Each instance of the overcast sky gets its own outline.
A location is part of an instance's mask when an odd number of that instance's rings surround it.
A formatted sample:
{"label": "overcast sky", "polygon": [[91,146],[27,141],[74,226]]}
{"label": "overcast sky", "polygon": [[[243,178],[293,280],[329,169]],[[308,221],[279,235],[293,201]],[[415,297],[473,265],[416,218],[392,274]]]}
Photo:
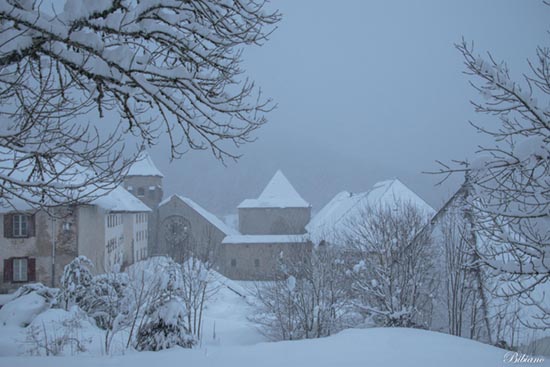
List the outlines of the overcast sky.
{"label": "overcast sky", "polygon": [[160,145],[149,151],[159,167],[165,174],[165,194],[180,193],[220,215],[231,212],[242,199],[257,196],[277,169],[282,170],[302,196],[318,210],[341,190],[366,191],[377,181],[398,177],[434,207],[438,208],[462,180],[458,175],[441,187],[433,187],[439,178],[421,173],[437,169],[436,160],[450,161],[471,156],[482,139],[466,122],[482,118],[474,113],[469,100],[479,98],[468,84],[460,54],[453,46],[463,38],[474,42],[477,52],[491,51],[496,58],[507,60],[515,76],[527,70],[526,57],[534,57],[536,45],[550,46],[549,28],[550,8],[537,1],[475,0],[461,1],[326,1],[282,0],[272,2],[283,14],[283,21],[264,47],[246,50],[244,66],[248,74],[279,106],[268,116],[270,122],[256,133],[258,140],[242,148],[240,161],[224,167],[206,151],[193,152],[169,164],[167,147]]}

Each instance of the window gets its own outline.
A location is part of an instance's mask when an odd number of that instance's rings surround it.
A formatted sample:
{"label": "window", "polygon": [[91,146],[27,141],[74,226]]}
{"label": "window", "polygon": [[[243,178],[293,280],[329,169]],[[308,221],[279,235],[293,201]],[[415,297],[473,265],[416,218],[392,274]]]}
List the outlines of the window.
{"label": "window", "polygon": [[259,259],[255,259],[254,262],[254,266],[257,268],[259,268],[260,264],[260,260]]}
{"label": "window", "polygon": [[13,236],[16,237],[28,237],[28,216],[23,214],[14,214],[13,217],[12,221],[13,225]]}
{"label": "window", "polygon": [[14,259],[13,260],[13,278],[12,278],[14,282],[26,282],[28,279],[28,263],[26,258],[16,258]]}
{"label": "window", "polygon": [[8,213],[3,215],[3,219],[4,235],[5,238],[26,238],[35,236],[35,215],[31,215],[22,213]]}
{"label": "window", "polygon": [[133,190],[133,187],[131,186],[127,186],[127,190],[130,192],[134,191]]}
{"label": "window", "polygon": [[143,187],[139,187],[137,190],[137,195],[138,197],[142,197],[145,196],[145,191]]}
{"label": "window", "polygon": [[13,258],[4,259],[3,280],[5,283],[14,282],[29,282],[36,281],[36,258],[17,257]]}
{"label": "window", "polygon": [[123,220],[121,215],[111,214],[109,214],[107,218],[107,225],[109,228],[117,226],[122,224]]}
{"label": "window", "polygon": [[236,259],[231,259],[231,267],[236,267],[237,263]]}

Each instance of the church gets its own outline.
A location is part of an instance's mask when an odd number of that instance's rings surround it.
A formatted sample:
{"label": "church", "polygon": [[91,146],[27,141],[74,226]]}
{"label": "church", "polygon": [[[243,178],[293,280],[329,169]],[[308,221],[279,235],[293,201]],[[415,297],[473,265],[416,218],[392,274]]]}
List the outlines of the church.
{"label": "church", "polygon": [[306,226],[311,218],[311,205],[301,197],[281,171],[277,171],[258,198],[245,199],[237,208],[239,228],[232,228],[191,199],[180,195],[173,195],[164,199],[162,184],[163,175],[158,169],[148,154],[144,153],[129,171],[124,183],[125,188],[150,208],[148,247],[150,255],[169,255],[177,261],[183,261],[192,255],[210,261],[218,272],[231,279],[238,280],[269,280],[277,278],[277,266],[280,258],[301,256],[311,251],[312,245],[306,234]]}

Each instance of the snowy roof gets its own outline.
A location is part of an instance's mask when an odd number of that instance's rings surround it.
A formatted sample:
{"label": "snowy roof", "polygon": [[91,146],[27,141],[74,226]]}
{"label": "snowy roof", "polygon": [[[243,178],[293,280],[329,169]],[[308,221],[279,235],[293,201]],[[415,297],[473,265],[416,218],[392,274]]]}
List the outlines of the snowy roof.
{"label": "snowy roof", "polygon": [[239,235],[239,232],[235,229],[227,225],[221,220],[216,216],[205,209],[195,202],[189,198],[175,194],[160,202],[159,207],[166,204],[174,198],[179,199],[190,207],[205,219],[222,232],[227,235]]}
{"label": "snowy roof", "polygon": [[305,235],[232,235],[224,238],[221,244],[264,244],[287,243],[302,243],[307,242],[309,236]]}
{"label": "snowy roof", "polygon": [[[86,204],[97,205],[107,210],[129,212],[146,212],[151,210],[138,199],[121,187],[116,187],[114,182],[94,182],[96,173],[91,169],[75,163],[64,157],[59,156],[52,159],[53,170],[45,172],[43,182],[49,182],[50,188],[50,194],[43,203],[52,206],[70,204]],[[33,178],[29,179],[35,163],[27,159],[15,169],[13,164],[23,155],[7,150],[0,150],[0,174],[10,176],[10,180],[32,182]],[[15,211],[29,211],[36,210],[39,206],[37,197],[40,193],[40,187],[25,191],[2,202],[0,206],[0,213]]]}
{"label": "snowy roof", "polygon": [[245,199],[237,208],[295,208],[310,207],[310,204],[305,201],[298,193],[280,170],[278,170],[257,199]]}
{"label": "snowy roof", "polygon": [[152,176],[165,177],[158,169],[155,165],[148,152],[142,152],[139,156],[135,163],[131,166],[128,172],[127,176]]}
{"label": "snowy roof", "polygon": [[92,201],[91,204],[96,205],[106,210],[113,212],[149,212],[152,210],[140,200],[123,188],[124,187],[119,186],[107,194]]}
{"label": "snowy roof", "polygon": [[336,236],[346,231],[348,222],[352,218],[361,214],[361,211],[368,206],[385,205],[394,205],[399,202],[411,202],[427,215],[432,216],[436,211],[416,194],[400,181],[396,179],[376,183],[369,191],[361,193],[353,193],[345,191],[339,193],[324,207],[315,216],[306,227],[311,236],[314,241],[319,241],[327,237]]}

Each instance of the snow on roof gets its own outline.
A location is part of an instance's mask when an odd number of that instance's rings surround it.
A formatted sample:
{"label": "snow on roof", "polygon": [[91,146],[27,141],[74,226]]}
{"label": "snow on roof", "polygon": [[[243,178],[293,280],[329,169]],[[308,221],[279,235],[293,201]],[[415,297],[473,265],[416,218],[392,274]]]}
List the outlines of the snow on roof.
{"label": "snow on roof", "polygon": [[[66,203],[75,204],[86,204],[97,205],[107,210],[113,211],[144,212],[151,211],[148,207],[128,192],[123,187],[115,187],[114,183],[106,182],[103,187],[100,183],[86,184],[94,180],[95,172],[78,164],[73,163],[64,157],[54,157],[53,162],[53,170],[46,172],[44,182],[51,180],[49,184],[51,188],[51,196],[47,198],[46,204],[54,206],[55,204],[62,205]],[[9,176],[11,180],[20,181],[28,181],[34,164],[31,160],[25,160],[14,170],[14,162],[22,155],[8,150],[0,150],[0,174]],[[36,196],[40,194],[40,187],[35,190],[24,191],[17,197],[9,198],[8,202],[2,202],[0,206],[0,213],[15,211],[27,211],[36,210],[38,206]]]}
{"label": "snow on roof", "polygon": [[175,194],[160,202],[159,207],[167,203],[174,198],[179,199],[190,207],[205,219],[226,235],[239,235],[239,232],[235,229],[227,225],[221,220],[216,216],[205,209],[195,202],[189,198]]}
{"label": "snow on roof", "polygon": [[152,176],[165,177],[156,166],[150,156],[148,152],[142,152],[139,156],[135,163],[131,166],[128,172],[127,176]]}
{"label": "snow on roof", "polygon": [[140,200],[123,188],[124,187],[119,186],[107,194],[92,201],[91,204],[96,205],[106,210],[114,212],[149,212],[152,210]]}
{"label": "snow on roof", "polygon": [[313,240],[317,242],[324,239],[329,239],[346,231],[346,224],[349,219],[361,214],[365,207],[380,205],[394,205],[399,202],[411,202],[427,215],[431,217],[436,211],[416,194],[400,181],[396,179],[376,183],[369,191],[361,193],[352,193],[345,191],[339,193],[326,205],[315,216],[306,227]]}
{"label": "snow on roof", "polygon": [[294,208],[309,207],[310,205],[301,197],[281,171],[278,170],[257,199],[245,199],[237,208]]}
{"label": "snow on roof", "polygon": [[[121,186],[119,186],[107,193],[102,193],[103,190],[99,189],[93,194],[98,197],[89,202],[90,205],[96,205],[108,211],[115,212],[150,212],[151,209]],[[29,203],[21,199],[11,200],[12,205],[4,207],[0,207],[0,213],[5,213],[13,211],[27,211],[34,210]]]}
{"label": "snow on roof", "polygon": [[224,238],[221,244],[264,244],[287,243],[302,243],[307,242],[309,236],[305,235],[231,235]]}

